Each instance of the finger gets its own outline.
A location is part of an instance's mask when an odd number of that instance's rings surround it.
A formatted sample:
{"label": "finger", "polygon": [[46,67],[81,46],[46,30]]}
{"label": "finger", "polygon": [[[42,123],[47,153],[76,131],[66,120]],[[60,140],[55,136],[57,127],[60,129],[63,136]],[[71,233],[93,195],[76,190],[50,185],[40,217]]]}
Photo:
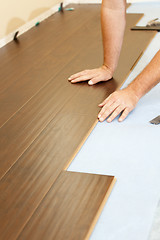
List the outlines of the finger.
{"label": "finger", "polygon": [[89,85],[93,85],[101,81],[102,80],[98,77],[93,77],[88,83]]}
{"label": "finger", "polygon": [[119,106],[117,102],[114,102],[113,104],[108,107],[106,107],[106,105],[103,107],[100,113],[100,118],[99,119],[101,122],[105,120],[115,109]]}
{"label": "finger", "polygon": [[106,98],[103,102],[98,105],[99,107],[103,107],[107,102],[109,100],[110,96]]}
{"label": "finger", "polygon": [[[100,75],[98,76],[98,74],[94,72],[93,73],[95,76],[96,77],[94,77],[87,83],[90,85],[96,84],[96,83],[104,81],[107,81],[107,79],[102,79],[104,78]],[[97,75],[97,76],[96,76],[96,75]]]}
{"label": "finger", "polygon": [[128,115],[130,111],[127,107],[122,113],[119,119],[119,122],[122,122]]}
{"label": "finger", "polygon": [[107,122],[112,122],[124,109],[124,107],[120,106],[116,108],[107,120]]}
{"label": "finger", "polygon": [[94,76],[90,75],[83,75],[79,77],[78,77],[75,79],[71,80],[71,83],[75,83],[88,80],[92,78]]}
{"label": "finger", "polygon": [[74,79],[84,75],[88,73],[88,70],[83,70],[85,71],[81,71],[75,74],[71,75],[68,79],[70,81]]}
{"label": "finger", "polygon": [[[111,107],[111,105],[116,101],[112,98],[111,94],[109,97],[105,99],[103,103],[105,103],[101,106],[102,108],[98,115],[98,118],[102,118],[101,117],[107,109]],[[117,105],[118,107],[118,104]]]}

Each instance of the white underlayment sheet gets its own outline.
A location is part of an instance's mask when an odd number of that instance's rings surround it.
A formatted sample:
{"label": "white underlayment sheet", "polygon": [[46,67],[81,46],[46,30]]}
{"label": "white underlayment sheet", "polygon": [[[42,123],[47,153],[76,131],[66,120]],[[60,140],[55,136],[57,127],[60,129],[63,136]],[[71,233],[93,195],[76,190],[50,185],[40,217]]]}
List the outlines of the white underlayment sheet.
{"label": "white underlayment sheet", "polygon": [[[135,109],[124,122],[120,123],[116,120],[109,124],[106,122],[98,123],[79,153],[74,160],[68,170],[73,171],[111,175],[116,176],[117,182],[114,188],[94,230],[91,236],[91,240],[147,240],[149,235],[152,224],[155,211],[160,198],[160,125],[152,125],[148,122],[153,118],[160,114],[160,84],[159,84],[142,98]],[[124,86],[134,79],[146,65],[160,48],[160,33],[158,33],[149,46],[133,71],[128,78]],[[145,12],[146,16],[139,22],[144,25],[149,19],[159,15],[160,9],[160,4],[133,4],[128,10],[128,12]]]}

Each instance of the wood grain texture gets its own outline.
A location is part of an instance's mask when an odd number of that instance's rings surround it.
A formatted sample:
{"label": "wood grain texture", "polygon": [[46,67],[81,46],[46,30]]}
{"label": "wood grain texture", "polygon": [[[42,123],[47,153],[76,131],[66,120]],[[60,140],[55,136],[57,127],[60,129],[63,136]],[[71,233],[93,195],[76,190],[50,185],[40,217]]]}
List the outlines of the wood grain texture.
{"label": "wood grain texture", "polygon": [[68,172],[62,172],[52,187],[51,191],[47,195],[33,215],[32,220],[28,223],[23,231],[17,239],[32,239],[36,240],[45,239],[49,240],[53,239],[62,240],[67,239],[65,240],[74,239],[81,240],[88,239],[89,236],[87,236],[92,223],[93,223],[99,209],[106,199],[106,195],[110,188],[112,188],[115,179],[111,176],[106,176],[89,174]]}
{"label": "wood grain texture", "polygon": [[[20,89],[17,85],[18,91],[12,95],[10,91],[7,98],[4,99],[5,104],[1,101],[2,118],[4,118],[6,112],[10,111],[15,103],[19,101],[19,97],[24,99],[27,94],[26,92],[28,88],[30,92],[32,92],[33,96],[4,126],[0,128],[0,179],[23,153],[39,134],[56,115],[63,106],[64,103],[74,95],[79,87],[79,85],[72,85],[67,82],[67,77],[72,73],[80,70],[86,68],[94,67],[100,65],[102,57],[102,46],[100,34],[99,22],[96,15],[95,21],[91,18],[90,22],[81,28],[81,32],[77,34],[78,38],[75,38],[75,46],[70,45],[70,52],[73,53],[68,60],[68,64],[63,68],[56,64],[54,65],[55,57],[53,63],[50,56],[47,61],[51,61],[59,73],[53,79],[50,74],[51,79],[35,96],[32,91],[32,86],[25,82]],[[115,86],[120,87],[125,78],[129,73],[134,63],[142,52],[144,48],[154,35],[153,33],[143,35],[141,38],[137,36],[136,32],[131,32],[128,26],[127,28],[119,64],[114,76],[115,81],[113,83],[112,91],[115,91]],[[95,112],[97,115],[98,111],[97,104],[107,96],[107,94],[103,94],[104,90],[97,87],[100,98],[95,98],[91,105],[95,106]],[[43,66],[40,67],[45,70],[43,74],[39,74],[39,78],[45,78],[45,74],[51,73],[52,64]],[[140,15],[130,14],[132,15],[127,15],[128,25],[129,27],[133,21],[137,21]],[[68,56],[68,52],[64,48],[68,49],[66,44],[57,55],[57,59],[63,58],[63,51],[65,54],[64,60]],[[137,45],[133,44],[136,38],[141,40]],[[35,74],[30,74],[30,80],[31,82]],[[106,82],[106,89],[107,85],[111,85]],[[129,43],[132,38],[132,44]],[[96,12],[99,13],[98,7]],[[82,39],[82,31],[84,35]],[[11,106],[9,102],[13,102]],[[131,57],[127,58],[129,54]],[[16,99],[15,94],[18,96]]]}
{"label": "wood grain texture", "polygon": [[[42,23],[39,38],[37,29],[31,31],[36,39],[31,43],[26,42],[22,36],[24,43],[23,48],[16,46],[18,53],[9,44],[9,49],[5,56],[9,56],[12,52],[11,62],[18,58],[17,67],[16,71],[19,72],[18,62],[21,61],[21,56],[29,60],[35,53],[34,48],[37,43],[36,51],[41,50],[41,54],[36,56],[39,58],[44,53],[44,58],[39,59],[33,58],[36,62],[32,68],[22,69],[21,76],[16,85],[16,75],[12,74],[13,78],[13,85],[10,78],[2,90],[3,94],[1,99],[2,103],[1,110],[5,115],[1,117],[0,140],[0,231],[0,236],[4,239],[16,239],[32,216],[62,170],[66,168],[82,145],[83,142],[97,121],[98,105],[101,101],[116,89],[120,87],[139,56],[154,35],[148,33],[142,36],[149,41],[148,42],[141,39],[140,46],[126,44],[125,40],[120,59],[120,64],[116,73],[113,79],[107,82],[98,84],[94,86],[90,86],[86,83],[81,83],[73,85],[67,81],[67,77],[71,74],[86,68],[90,68],[98,66],[102,63],[102,46],[99,17],[100,5],[77,5],[73,16],[66,11],[64,15],[58,14],[54,15],[60,22],[58,26],[63,31],[63,23],[69,32],[58,32],[58,36],[50,29],[54,26],[49,25],[49,37],[46,36],[49,42],[45,53],[40,49],[45,47],[40,39],[44,37],[42,33],[47,33],[48,21]],[[133,25],[138,20],[141,15],[127,15],[127,26]],[[129,42],[132,37],[132,33],[128,26],[125,35]],[[52,49],[51,38],[56,38]],[[134,35],[134,42],[138,44],[137,39],[137,35]],[[79,28],[75,29],[77,20],[79,24]],[[69,14],[69,19],[65,18],[65,14]],[[26,33],[29,39],[32,35]],[[66,33],[66,38],[60,38]]]}
{"label": "wood grain texture", "polygon": [[[88,103],[86,101],[84,107],[86,108],[82,111],[88,111],[87,106],[93,109],[94,107],[94,116],[96,119],[97,112],[95,109],[99,110],[97,106],[100,101],[110,93],[116,89],[116,83],[113,81],[108,83],[100,84],[91,88],[86,84],[81,84],[73,85],[67,82],[67,73],[69,69],[66,68],[64,72],[63,71],[41,91],[29,102],[9,121],[0,129],[0,179],[23,153],[42,131],[57,114],[63,107],[69,99],[73,99],[74,95],[77,93],[80,88],[83,96],[83,88],[87,97]],[[72,65],[73,67],[79,65],[80,61],[85,59],[87,53],[90,53],[88,50],[81,58],[76,58]],[[90,96],[90,92],[93,96],[92,100],[95,101],[94,95],[98,96],[97,100],[97,104],[92,104]],[[80,104],[83,100],[79,98],[75,100],[75,104]],[[83,107],[77,106],[80,111]],[[84,88],[83,85],[87,86]]]}
{"label": "wood grain texture", "polygon": [[[88,135],[88,130],[92,127],[96,114],[95,107],[92,103],[95,97],[101,99],[102,89],[104,90],[103,95],[108,94],[108,90],[113,91],[112,87],[114,86],[112,81],[110,81],[110,89],[106,90],[104,87],[106,83],[100,84],[91,88],[85,83],[79,85],[79,89],[75,95],[65,104],[63,108],[42,132],[39,136],[31,145],[1,180],[0,183],[0,200],[1,211],[0,224],[0,234],[5,239],[15,239],[37,207],[45,196],[60,173],[69,163],[73,157],[73,153],[76,153],[80,143],[83,142],[84,136]],[[81,98],[81,108],[79,108],[80,100]],[[97,87],[99,87],[99,92],[97,91]],[[13,183],[10,185],[7,183]]]}
{"label": "wood grain texture", "polygon": [[[81,7],[76,9],[76,14],[67,12],[64,14],[58,13],[41,24],[36,32],[37,37],[31,32],[28,33],[31,39],[32,45],[27,43],[25,47],[22,39],[18,47],[19,53],[13,59],[12,53],[5,62],[3,59],[0,69],[0,112],[4,112],[0,116],[0,127],[32,97],[61,71],[68,63],[71,59],[78,55],[78,51],[82,52],[86,43],[88,45],[92,38],[95,37],[92,31],[88,32],[87,29],[92,29],[95,21],[99,18],[96,16],[95,5],[91,11],[91,17],[89,17],[87,13],[81,16]],[[17,45],[12,44],[13,48],[17,49]],[[80,38],[84,32],[84,38]],[[86,12],[86,7],[84,7],[84,12]],[[76,21],[72,21],[74,17]],[[100,34],[100,30],[96,32]],[[74,34],[74,38],[70,37]],[[67,58],[70,54],[71,58]],[[3,55],[3,50],[0,55]]]}

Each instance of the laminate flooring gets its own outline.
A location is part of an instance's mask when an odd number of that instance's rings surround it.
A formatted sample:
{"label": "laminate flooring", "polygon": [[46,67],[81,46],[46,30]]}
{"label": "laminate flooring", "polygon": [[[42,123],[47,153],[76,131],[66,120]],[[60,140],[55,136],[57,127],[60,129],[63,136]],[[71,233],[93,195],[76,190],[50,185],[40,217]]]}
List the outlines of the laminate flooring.
{"label": "laminate flooring", "polygon": [[115,177],[102,176],[90,174],[78,173],[66,172],[62,172],[53,186],[50,192],[46,196],[32,218],[18,238],[19,239],[62,239],[87,239],[93,224],[94,226],[94,221],[96,221],[97,215],[101,206],[106,197],[108,197],[107,192],[110,192],[111,184],[112,186]]}
{"label": "laminate flooring", "polygon": [[[55,186],[59,186],[59,179],[68,179],[62,181],[64,188],[68,189],[73,183],[73,192],[67,196],[67,202],[72,201],[72,195],[77,194],[76,175],[63,172],[70,163],[97,122],[98,104],[106,97],[116,89],[120,87],[134,65],[155,34],[151,32],[131,32],[130,27],[134,25],[142,15],[138,14],[127,14],[127,24],[124,42],[120,59],[119,65],[113,79],[107,82],[100,83],[94,86],[90,86],[86,83],[71,84],[67,80],[68,76],[83,69],[96,67],[102,65],[102,46],[100,22],[100,5],[88,5],[74,5],[75,11],[71,12],[57,13],[18,38],[18,43],[12,42],[0,49],[0,57],[1,63],[0,72],[0,149],[0,238],[10,240],[28,236],[32,230],[32,222],[37,225],[34,232],[34,239],[38,239],[49,231],[44,223],[46,218],[36,218],[45,208],[45,204],[51,204],[49,208],[55,209],[49,199],[55,196]],[[83,231],[78,239],[88,236],[89,230],[106,195],[107,191],[115,180],[113,177],[94,176],[77,174],[77,180],[80,184],[81,178],[89,184],[92,178],[98,181],[97,186],[104,193],[99,195],[99,205],[95,203],[92,216]],[[46,215],[48,222],[53,216],[55,211],[51,212],[51,216]],[[101,188],[100,182],[107,182],[105,190],[103,183]],[[86,197],[90,200],[91,195],[86,193]],[[80,230],[77,225],[74,234]],[[59,197],[64,198],[63,190]],[[62,201],[60,209],[64,210]],[[67,211],[72,211],[72,205]],[[83,187],[79,188],[80,195]],[[63,223],[61,219],[57,224]],[[76,205],[80,199],[76,199]]]}

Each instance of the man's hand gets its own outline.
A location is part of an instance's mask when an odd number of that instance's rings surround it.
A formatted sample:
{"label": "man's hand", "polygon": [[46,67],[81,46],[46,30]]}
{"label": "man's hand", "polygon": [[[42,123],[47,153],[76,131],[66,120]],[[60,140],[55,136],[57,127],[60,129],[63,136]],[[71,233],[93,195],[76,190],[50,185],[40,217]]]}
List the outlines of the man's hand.
{"label": "man's hand", "polygon": [[115,118],[121,113],[122,113],[119,119],[120,122],[124,120],[127,116],[135,107],[139,99],[135,93],[130,87],[126,88],[125,89],[116,91],[113,93],[100,104],[99,103],[99,107],[103,107],[98,115],[98,118],[100,121],[101,122],[105,120],[108,116],[107,122],[110,122]]}
{"label": "man's hand", "polygon": [[111,70],[104,65],[102,67],[90,70],[85,70],[77,73],[69,77],[68,80],[72,82],[70,83],[75,83],[83,81],[88,81],[88,84],[91,85],[95,84],[102,81],[107,81],[112,78],[112,74]]}

